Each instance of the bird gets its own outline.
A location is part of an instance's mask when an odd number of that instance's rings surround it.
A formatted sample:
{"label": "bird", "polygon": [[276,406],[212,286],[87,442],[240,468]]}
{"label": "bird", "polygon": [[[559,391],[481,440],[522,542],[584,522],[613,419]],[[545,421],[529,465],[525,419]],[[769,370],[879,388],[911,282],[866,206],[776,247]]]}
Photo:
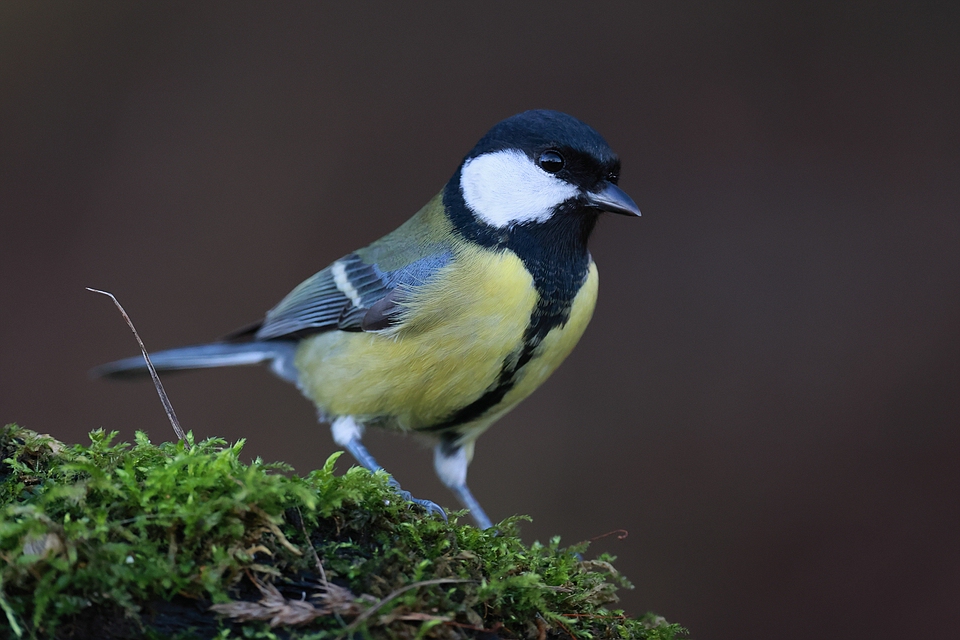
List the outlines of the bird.
{"label": "bird", "polygon": [[[443,189],[400,227],[368,245],[338,259],[297,286],[258,322],[212,342],[151,353],[152,363],[160,371],[268,363],[274,374],[292,383],[316,406],[320,422],[329,423],[334,441],[371,472],[382,469],[361,441],[366,427],[422,434],[434,444],[434,472],[483,530],[493,525],[467,486],[467,472],[478,436],[540,386],[572,351],[592,316],[597,298],[598,271],[586,244],[602,212],[640,217],[638,205],[619,187],[620,161],[603,137],[587,124],[568,114],[543,109],[521,112],[494,125],[465,156]],[[141,355],[101,365],[91,372],[97,377],[124,378],[147,373],[145,359]],[[390,478],[405,498],[446,519],[444,510],[431,501],[414,498]]]}

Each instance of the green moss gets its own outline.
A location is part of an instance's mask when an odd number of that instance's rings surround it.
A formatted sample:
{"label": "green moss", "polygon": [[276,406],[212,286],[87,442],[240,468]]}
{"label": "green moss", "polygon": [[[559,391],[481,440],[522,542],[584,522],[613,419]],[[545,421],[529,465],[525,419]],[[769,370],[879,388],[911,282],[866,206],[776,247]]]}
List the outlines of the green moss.
{"label": "green moss", "polygon": [[613,569],[611,556],[581,562],[584,546],[563,549],[558,540],[525,546],[517,536],[517,518],[486,531],[434,518],[398,498],[384,475],[355,468],[335,476],[336,454],[320,469],[300,478],[283,465],[240,462],[241,442],[230,446],[221,439],[154,445],[140,432],[133,445],[112,443],[116,434],[93,431],[90,446],[69,446],[10,424],[0,432],[0,635],[6,627],[11,638],[81,637],[92,627],[100,637],[385,638],[643,638],[667,640],[683,634],[682,629],[650,614],[637,621],[606,607],[616,601],[616,589],[630,585]]}

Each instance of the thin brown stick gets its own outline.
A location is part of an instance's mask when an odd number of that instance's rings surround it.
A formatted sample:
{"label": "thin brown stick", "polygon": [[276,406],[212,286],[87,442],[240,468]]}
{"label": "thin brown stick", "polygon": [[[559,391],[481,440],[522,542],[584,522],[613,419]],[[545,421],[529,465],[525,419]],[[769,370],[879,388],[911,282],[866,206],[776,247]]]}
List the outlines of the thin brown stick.
{"label": "thin brown stick", "polygon": [[122,315],[127,324],[133,333],[140,347],[150,374],[161,401],[173,428],[177,436],[181,442],[186,442],[186,436],[181,427],[171,403],[164,389],[156,370],[142,341],[134,325],[122,306],[113,294],[102,290],[86,287],[86,290],[108,296],[114,303]]}
{"label": "thin brown stick", "polygon": [[309,546],[321,576],[325,590],[329,591],[329,584],[323,565],[306,529],[302,514],[298,506],[297,511],[302,531]]}
{"label": "thin brown stick", "polygon": [[386,604],[406,592],[413,589],[428,585],[471,582],[471,580],[461,579],[433,579],[413,583],[392,592],[376,604],[365,610],[349,625],[337,636],[338,639],[346,636]]}
{"label": "thin brown stick", "polygon": [[560,620],[554,620],[573,640],[578,640],[577,636]]}
{"label": "thin brown stick", "polygon": [[623,529],[617,529],[595,537],[591,538],[589,542],[594,542],[601,539],[615,534],[618,540],[623,540],[627,538],[629,534],[627,530]]}

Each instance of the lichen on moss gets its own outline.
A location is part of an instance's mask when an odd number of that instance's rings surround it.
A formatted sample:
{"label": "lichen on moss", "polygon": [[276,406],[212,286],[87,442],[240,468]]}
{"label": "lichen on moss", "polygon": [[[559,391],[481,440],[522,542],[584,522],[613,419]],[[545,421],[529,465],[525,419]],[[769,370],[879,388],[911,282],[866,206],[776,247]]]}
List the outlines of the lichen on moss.
{"label": "lichen on moss", "polygon": [[321,468],[301,477],[283,465],[240,461],[242,442],[231,445],[220,439],[152,445],[144,433],[137,433],[133,444],[114,443],[116,434],[91,432],[89,445],[68,445],[11,424],[0,430],[0,632],[6,625],[12,638],[82,637],[93,628],[99,637],[296,638],[642,638],[668,640],[683,635],[683,629],[651,614],[635,620],[612,608],[618,587],[630,586],[605,554],[587,562],[580,558],[587,545],[562,548],[559,539],[526,545],[518,538],[518,517],[485,531],[457,523],[458,513],[447,522],[424,516],[417,507],[399,499],[385,475],[353,467],[343,474],[333,473],[338,453]]}

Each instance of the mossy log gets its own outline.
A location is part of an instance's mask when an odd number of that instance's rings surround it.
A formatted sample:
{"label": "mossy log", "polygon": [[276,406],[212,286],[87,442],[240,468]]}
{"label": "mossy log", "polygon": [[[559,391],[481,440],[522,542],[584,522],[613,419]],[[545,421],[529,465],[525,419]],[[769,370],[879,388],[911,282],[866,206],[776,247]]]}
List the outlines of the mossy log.
{"label": "mossy log", "polygon": [[682,628],[650,613],[636,620],[608,607],[617,601],[616,589],[629,586],[606,555],[583,561],[586,544],[563,548],[558,539],[526,546],[517,536],[517,517],[486,531],[456,522],[464,514],[452,514],[449,522],[425,516],[416,506],[401,500],[384,475],[353,467],[343,474],[334,473],[336,454],[320,469],[300,477],[284,465],[240,461],[242,442],[231,445],[220,439],[154,445],[140,432],[132,444],[114,444],[115,434],[93,431],[90,445],[70,445],[10,424],[0,435],[0,637],[23,638],[506,638],[641,638],[667,640],[683,635]]}

